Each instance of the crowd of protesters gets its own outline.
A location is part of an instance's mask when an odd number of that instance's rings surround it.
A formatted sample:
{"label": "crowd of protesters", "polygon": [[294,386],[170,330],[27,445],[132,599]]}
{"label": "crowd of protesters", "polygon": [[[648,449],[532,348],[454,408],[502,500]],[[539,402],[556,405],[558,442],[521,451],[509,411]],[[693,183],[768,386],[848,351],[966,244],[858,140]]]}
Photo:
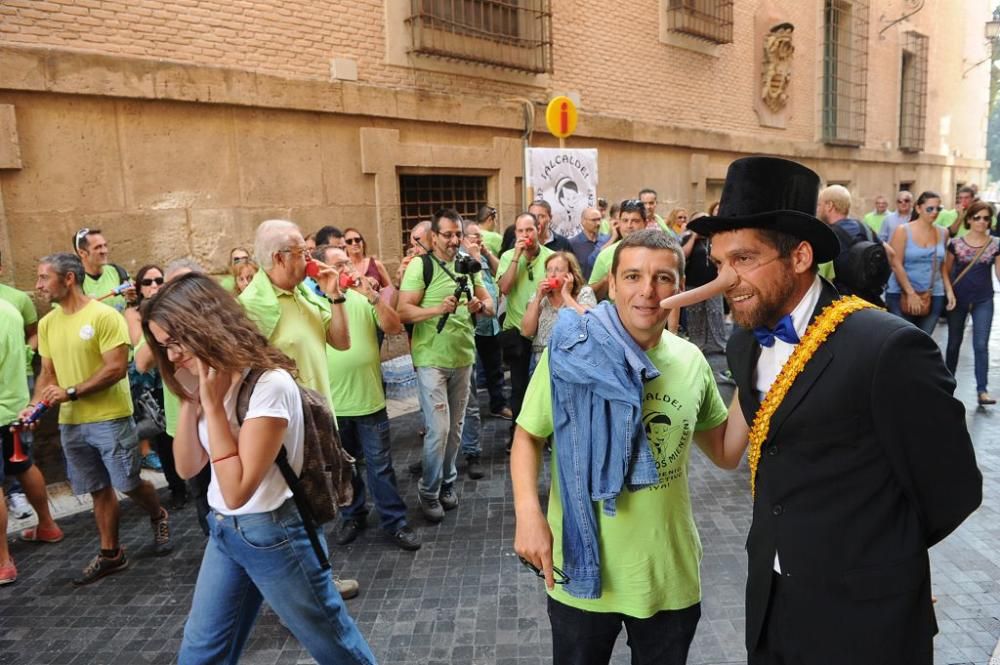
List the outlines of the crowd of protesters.
{"label": "crowd of protesters", "polygon": [[[395,274],[370,253],[362,231],[326,226],[310,234],[288,220],[262,222],[251,243],[232,248],[223,278],[209,278],[200,266],[182,258],[167,266],[145,265],[132,278],[110,259],[109,241],[99,229],[79,229],[68,249],[39,259],[35,295],[52,308],[40,321],[28,295],[0,284],[0,414],[4,446],[0,477],[21,483],[8,492],[15,517],[33,509],[39,522],[19,535],[25,541],[57,544],[64,536],[48,509],[44,477],[30,459],[31,424],[37,410],[58,407],[60,438],[72,491],[92,496],[100,548],[72,584],[84,586],[128,567],[129,559],[119,540],[118,490],[149,514],[154,554],[171,553],[170,512],[193,506],[208,540],[180,656],[181,663],[236,661],[264,599],[320,662],[375,662],[341,599],[358,594],[359,582],[332,576],[315,560],[291,491],[273,461],[282,448],[296,473],[303,467],[302,386],[322,395],[335,417],[345,451],[365,465],[352,479],[353,500],[341,509],[335,542],[346,546],[367,528],[370,499],[386,541],[406,551],[420,550],[421,540],[399,490],[393,460],[381,362],[384,337],[407,332],[423,421],[417,504],[425,523],[441,523],[459,504],[459,467],[472,480],[483,478],[479,386],[488,392],[488,416],[510,421],[509,453],[519,415],[549,436],[537,410],[551,390],[531,377],[551,372],[546,352],[564,309],[580,314],[635,294],[621,271],[649,271],[642,258],[668,250],[675,278],[656,276],[671,290],[709,285],[720,273],[709,240],[686,226],[716,212],[717,202],[694,214],[682,207],[657,215],[658,194],[649,188],[611,207],[603,198],[580,214],[580,234],[568,239],[550,229],[550,204],[537,200],[502,226],[496,209],[485,205],[472,221],[445,207],[410,230],[410,244]],[[948,320],[947,367],[954,374],[967,319],[971,313],[978,404],[995,404],[987,389],[987,349],[993,314],[993,271],[1000,277],[1000,241],[995,236],[995,209],[964,188],[953,216],[943,215],[939,194],[899,192],[897,209],[889,214],[884,196],[862,222],[849,218],[850,198],[829,187],[820,194],[818,217],[852,236],[860,234],[883,246],[892,271],[882,293],[888,309],[930,333],[942,314]],[[687,343],[660,350],[685,360],[693,392],[684,398],[704,406],[683,425],[713,431],[704,451],[722,467],[722,424],[728,414],[712,383],[732,382],[730,372],[715,372],[703,358],[723,358],[731,326],[722,295],[671,312],[663,326]],[[653,446],[665,445],[675,421],[663,414],[641,423]],[[262,370],[244,414],[237,414],[237,395],[250,370]],[[139,473],[143,465],[163,472],[170,492],[166,502]],[[0,542],[0,585],[16,581],[17,569],[4,541]],[[228,598],[241,609],[220,617],[217,604]],[[614,606],[653,611],[630,597]],[[695,586],[675,591],[679,603],[698,591]],[[0,524],[6,532],[7,507],[0,501]],[[841,252],[849,252],[854,241],[841,238]],[[678,554],[677,565],[692,563],[686,554]],[[687,619],[692,636],[696,614]]]}

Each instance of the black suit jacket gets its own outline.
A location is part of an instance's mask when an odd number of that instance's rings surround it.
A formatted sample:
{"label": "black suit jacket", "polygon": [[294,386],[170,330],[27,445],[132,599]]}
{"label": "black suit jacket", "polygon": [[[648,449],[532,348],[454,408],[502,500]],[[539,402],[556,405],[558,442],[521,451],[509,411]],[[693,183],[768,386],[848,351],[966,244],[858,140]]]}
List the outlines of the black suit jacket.
{"label": "black suit jacket", "polygon": [[[928,548],[953,531],[981,502],[982,481],[966,425],[964,406],[952,396],[956,383],[943,363],[940,349],[930,337],[904,320],[879,310],[863,310],[848,317],[812,357],[773,416],[757,472],[757,492],[747,547],[749,557],[746,642],[751,653],[760,639],[769,601],[775,552],[779,552],[783,590],[790,590],[791,607],[801,607],[787,633],[800,641],[810,663],[932,663],[932,636],[938,632],[931,603]],[[747,422],[752,423],[759,405],[753,382],[760,347],[749,330],[737,329],[726,350]],[[838,296],[826,282],[813,317]]]}

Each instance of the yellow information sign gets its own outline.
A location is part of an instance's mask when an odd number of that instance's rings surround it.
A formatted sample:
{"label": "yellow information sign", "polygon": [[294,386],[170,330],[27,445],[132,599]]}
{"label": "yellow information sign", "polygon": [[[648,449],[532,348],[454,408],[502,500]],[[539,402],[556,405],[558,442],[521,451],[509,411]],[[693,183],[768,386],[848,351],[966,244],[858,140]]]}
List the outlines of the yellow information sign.
{"label": "yellow information sign", "polygon": [[575,104],[569,97],[559,96],[552,99],[549,103],[546,110],[546,120],[547,128],[553,136],[563,139],[573,134],[576,128],[578,116]]}

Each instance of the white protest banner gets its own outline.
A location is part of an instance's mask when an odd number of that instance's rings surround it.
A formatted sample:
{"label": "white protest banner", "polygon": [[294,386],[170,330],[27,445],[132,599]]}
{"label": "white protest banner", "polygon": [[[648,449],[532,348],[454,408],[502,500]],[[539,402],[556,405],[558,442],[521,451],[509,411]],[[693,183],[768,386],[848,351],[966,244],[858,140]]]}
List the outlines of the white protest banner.
{"label": "white protest banner", "polygon": [[528,180],[534,191],[535,200],[544,199],[552,206],[551,230],[569,238],[578,234],[581,230],[580,217],[584,209],[596,205],[598,180],[597,167],[597,149],[591,149],[527,148]]}

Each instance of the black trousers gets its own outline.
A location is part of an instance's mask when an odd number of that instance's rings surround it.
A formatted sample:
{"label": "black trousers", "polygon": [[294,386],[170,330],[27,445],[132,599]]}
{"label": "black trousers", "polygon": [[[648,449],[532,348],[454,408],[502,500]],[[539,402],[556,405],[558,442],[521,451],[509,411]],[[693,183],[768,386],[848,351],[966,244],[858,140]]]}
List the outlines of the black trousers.
{"label": "black trousers", "polygon": [[504,375],[501,344],[499,335],[493,336],[485,336],[475,335],[475,341],[476,349],[483,367],[489,399],[490,411],[494,413],[498,412],[508,405],[508,401],[504,393]]}
{"label": "black trousers", "polygon": [[514,424],[520,412],[524,397],[530,377],[529,369],[531,356],[531,341],[521,335],[519,329],[510,329],[500,332],[500,341],[503,352],[503,358],[510,368],[511,378],[511,393],[510,404],[513,415],[511,429],[513,432]]}
{"label": "black trousers", "polygon": [[591,612],[570,607],[548,597],[548,610],[553,636],[553,665],[608,665],[614,646],[623,624],[627,633],[632,665],[685,665],[701,613],[700,602],[682,610],[666,610],[644,619],[613,613]]}
{"label": "black trousers", "polygon": [[154,438],[152,443],[156,452],[160,459],[165,478],[172,493],[177,494],[182,494],[187,491],[185,481],[179,477],[176,470],[173,452],[173,437],[163,431]]}

